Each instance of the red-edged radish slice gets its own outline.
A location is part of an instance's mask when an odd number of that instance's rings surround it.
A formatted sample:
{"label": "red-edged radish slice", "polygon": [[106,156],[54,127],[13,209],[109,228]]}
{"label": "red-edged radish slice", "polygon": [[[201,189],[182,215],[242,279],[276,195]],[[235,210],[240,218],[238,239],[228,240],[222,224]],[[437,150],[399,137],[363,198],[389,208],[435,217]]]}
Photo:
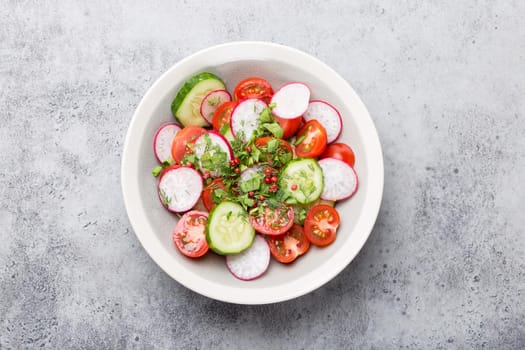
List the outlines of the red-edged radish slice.
{"label": "red-edged radish slice", "polygon": [[321,199],[333,201],[345,199],[350,197],[357,191],[358,185],[358,178],[354,169],[344,162],[338,159],[332,158],[326,158],[317,162],[321,168],[323,173],[324,183],[323,191],[320,197]]}
{"label": "red-edged radish slice", "polygon": [[204,98],[201,103],[200,109],[200,113],[203,118],[206,119],[209,124],[212,124],[212,120],[215,112],[218,107],[225,102],[229,102],[233,100],[230,94],[227,90],[215,90],[208,93]]}
{"label": "red-edged radish slice", "polygon": [[233,157],[233,152],[231,147],[225,137],[218,133],[214,131],[208,131],[207,133],[202,135],[198,137],[194,144],[194,152],[197,157],[199,161],[199,166],[202,172],[209,171],[211,175],[215,177],[220,175],[220,169],[207,169],[202,167],[201,158],[205,152],[209,151],[211,156],[216,152],[217,146],[226,153],[227,160],[228,164]]}
{"label": "red-edged radish slice", "polygon": [[247,281],[255,279],[259,277],[265,273],[270,263],[270,250],[268,244],[265,239],[258,235],[257,235],[254,240],[252,245],[246,250],[239,254],[231,255],[226,255],[226,263],[229,270],[235,277],[241,280]]}
{"label": "red-edged radish slice", "polygon": [[250,140],[254,132],[259,125],[260,112],[267,107],[267,104],[261,100],[255,99],[248,99],[239,103],[232,112],[230,123],[230,127],[233,134],[235,136],[242,132],[244,135],[244,140],[246,141]]}
{"label": "red-edged radish slice", "polygon": [[273,96],[271,102],[275,104],[275,106],[272,111],[277,117],[285,119],[293,119],[302,116],[307,109],[310,97],[310,89],[306,84],[296,82],[292,83],[288,83],[282,86]]}
{"label": "red-edged radish slice", "polygon": [[340,114],[338,110],[333,106],[325,101],[319,100],[315,100],[310,102],[306,111],[303,116],[304,119],[307,123],[309,120],[316,119],[325,128],[327,135],[327,143],[331,143],[335,141],[339,136],[342,130],[342,119]]}
{"label": "red-edged radish slice", "polygon": [[164,173],[158,184],[158,189],[159,197],[163,205],[169,210],[176,213],[188,211],[196,204],[200,197],[203,187],[203,181],[201,175],[194,169],[187,167],[175,167]]}
{"label": "red-edged radish slice", "polygon": [[174,123],[170,123],[162,126],[158,129],[154,137],[154,149],[155,155],[159,162],[162,163],[172,158],[171,151],[173,140],[178,132],[182,129],[178,124]]}

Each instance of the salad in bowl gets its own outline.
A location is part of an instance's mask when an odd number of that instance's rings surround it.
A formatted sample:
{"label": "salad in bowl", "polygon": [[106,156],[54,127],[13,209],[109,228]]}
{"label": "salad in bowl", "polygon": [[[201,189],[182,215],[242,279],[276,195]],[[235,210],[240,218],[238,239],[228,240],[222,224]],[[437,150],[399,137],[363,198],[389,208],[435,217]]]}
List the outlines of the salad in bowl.
{"label": "salad in bowl", "polygon": [[331,280],[354,259],[370,235],[380,207],[383,187],[383,162],[379,138],[366,107],[345,79],[318,59],[293,48],[266,42],[234,42],[207,48],[181,60],[160,77],[145,94],[135,112],[127,132],[122,158],[121,180],[124,202],[130,222],[139,241],[154,262],[179,283],[200,294],[222,301],[243,304],[264,304],[288,300],[310,292]]}
{"label": "salad in bowl", "polygon": [[172,231],[174,245],[185,257],[196,258],[213,253],[225,256],[226,265],[233,276],[243,280],[251,280],[261,277],[267,271],[271,256],[278,262],[288,264],[307,253],[311,245],[324,247],[334,243],[341,218],[335,206],[338,201],[346,200],[356,193],[359,180],[354,169],[355,155],[350,145],[336,142],[343,128],[343,122],[339,110],[325,100],[310,100],[311,91],[307,84],[298,81],[285,83],[275,91],[268,81],[260,77],[248,77],[239,82],[230,94],[221,78],[209,72],[200,72],[185,82],[174,98],[171,109],[178,122],[161,125],[154,137],[153,150],[160,163],[151,173],[159,178],[156,189],[160,200],[167,210],[180,215],[180,219]]}

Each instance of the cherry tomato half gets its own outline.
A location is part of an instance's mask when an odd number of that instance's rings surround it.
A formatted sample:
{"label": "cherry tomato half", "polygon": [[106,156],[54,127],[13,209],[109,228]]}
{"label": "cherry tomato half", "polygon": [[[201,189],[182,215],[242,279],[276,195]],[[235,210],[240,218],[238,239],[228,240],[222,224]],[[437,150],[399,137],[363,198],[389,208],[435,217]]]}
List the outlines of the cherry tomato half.
{"label": "cherry tomato half", "polygon": [[313,158],[317,157],[322,154],[326,147],[327,143],[327,136],[326,132],[324,128],[317,120],[314,119],[307,122],[299,131],[296,136],[297,140],[301,140],[296,146],[295,151],[298,157],[306,157]]}
{"label": "cherry tomato half", "polygon": [[213,191],[218,188],[223,189],[225,189],[225,186],[221,178],[217,178],[210,182],[205,188],[202,193],[202,200],[205,207],[209,212],[217,205],[213,199]]}
{"label": "cherry tomato half", "polygon": [[287,139],[293,136],[297,131],[301,125],[302,121],[302,117],[295,118],[293,119],[287,119],[281,118],[274,116],[274,118],[280,125],[283,130],[283,139]]}
{"label": "cherry tomato half", "polygon": [[279,235],[284,233],[290,229],[293,224],[294,212],[292,208],[282,204],[278,208],[272,209],[265,205],[259,207],[259,211],[249,216],[250,222],[256,231],[269,235]]}
{"label": "cherry tomato half", "polygon": [[306,253],[310,247],[310,242],[304,234],[303,228],[299,225],[293,225],[291,229],[282,235],[268,237],[268,242],[270,247],[270,251],[273,257],[278,261],[282,263],[289,263],[294,261],[297,257]]}
{"label": "cherry tomato half", "polygon": [[241,81],[235,88],[233,93],[235,101],[241,101],[247,99],[254,98],[262,100],[266,103],[270,103],[271,98],[273,95],[273,90],[270,84],[265,80],[261,78],[253,77]]}
{"label": "cherry tomato half", "polygon": [[206,131],[204,128],[196,126],[187,126],[177,133],[173,141],[172,147],[171,151],[173,160],[179,163],[181,162],[185,155],[189,153],[190,151],[187,146],[187,145],[192,143],[200,136],[206,133]]}
{"label": "cherry tomato half", "polygon": [[335,240],[336,236],[336,232],[340,222],[340,218],[336,209],[328,205],[321,204],[313,207],[308,211],[305,221],[304,230],[305,235],[312,244],[319,246],[327,246]]}
{"label": "cherry tomato half", "polygon": [[320,157],[321,159],[326,158],[335,158],[341,160],[349,165],[353,167],[355,163],[355,155],[352,149],[347,145],[343,143],[334,143],[329,145]]}
{"label": "cherry tomato half", "polygon": [[230,124],[231,115],[235,106],[237,105],[237,102],[232,101],[230,102],[226,102],[220,105],[216,110],[213,116],[212,123],[213,129],[219,132],[222,127],[226,124]]}
{"label": "cherry tomato half", "polygon": [[208,251],[209,247],[206,241],[205,232],[205,226],[209,215],[205,212],[193,210],[184,214],[178,222],[173,232],[173,241],[180,252],[186,256],[193,258],[201,257]]}

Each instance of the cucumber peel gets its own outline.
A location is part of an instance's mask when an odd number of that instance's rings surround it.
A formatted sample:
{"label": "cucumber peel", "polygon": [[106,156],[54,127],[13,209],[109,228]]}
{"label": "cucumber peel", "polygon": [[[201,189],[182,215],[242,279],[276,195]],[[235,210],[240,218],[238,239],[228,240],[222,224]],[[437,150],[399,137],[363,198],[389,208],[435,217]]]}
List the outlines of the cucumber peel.
{"label": "cucumber peel", "polygon": [[174,117],[184,126],[190,126],[190,125],[203,127],[210,125],[202,116],[200,112],[200,106],[205,96],[210,92],[214,90],[224,90],[226,87],[222,80],[214,74],[207,72],[203,72],[195,75],[184,83],[185,84],[181,87],[172,103],[171,108]]}

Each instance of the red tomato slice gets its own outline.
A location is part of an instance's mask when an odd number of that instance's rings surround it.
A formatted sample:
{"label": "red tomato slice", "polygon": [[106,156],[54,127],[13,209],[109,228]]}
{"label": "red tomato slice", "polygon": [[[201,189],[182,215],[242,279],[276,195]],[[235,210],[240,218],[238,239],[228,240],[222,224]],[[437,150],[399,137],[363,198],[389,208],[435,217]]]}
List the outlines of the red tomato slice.
{"label": "red tomato slice", "polygon": [[293,224],[294,212],[292,208],[282,204],[281,206],[275,209],[271,209],[266,205],[258,207],[262,210],[258,212],[250,215],[249,219],[251,224],[255,230],[261,233],[269,235],[279,235],[284,233],[290,229]]}
{"label": "red tomato slice", "polygon": [[317,157],[322,154],[326,147],[327,143],[327,136],[326,131],[324,128],[317,120],[313,119],[304,124],[297,134],[296,137],[297,140],[303,140],[296,145],[295,151],[298,157],[304,157],[313,158]]}
{"label": "red tomato slice", "polygon": [[172,148],[171,152],[173,160],[179,163],[181,162],[185,155],[191,152],[187,145],[192,143],[200,136],[206,133],[206,131],[204,128],[196,126],[187,126],[177,133],[173,141]]}
{"label": "red tomato slice", "polygon": [[201,257],[208,251],[209,247],[206,241],[205,232],[205,226],[209,215],[205,212],[193,210],[184,214],[177,224],[173,232],[173,241],[180,252],[186,256],[193,258]]}
{"label": "red tomato slice", "polygon": [[308,211],[304,225],[304,231],[305,235],[312,244],[319,246],[327,246],[335,240],[336,236],[336,232],[340,222],[340,218],[336,209],[328,205],[321,204],[313,207]]}
{"label": "red tomato slice", "polygon": [[202,193],[202,200],[205,207],[209,212],[217,205],[213,199],[213,191],[218,188],[225,189],[225,186],[222,180],[223,179],[217,178],[210,182],[205,188]]}
{"label": "red tomato slice", "polygon": [[213,116],[212,123],[213,129],[219,132],[222,127],[226,124],[230,124],[231,115],[235,106],[237,105],[237,102],[232,101],[230,102],[226,102],[220,105],[216,110]]}
{"label": "red tomato slice", "polygon": [[[256,147],[261,148],[265,147],[270,140],[278,140],[279,142],[278,150],[275,152],[280,155],[285,152],[290,154],[290,161],[293,156],[293,150],[291,146],[287,141],[267,136],[268,137],[262,137],[256,140],[254,143]],[[272,154],[268,153],[264,153],[262,161],[268,162],[269,166],[274,166],[274,162],[272,158]],[[276,166],[280,166],[277,163]]]}
{"label": "red tomato slice", "polygon": [[355,155],[352,149],[347,145],[343,143],[334,143],[330,145],[325,150],[320,157],[321,159],[328,158],[333,158],[341,160],[349,165],[353,167],[355,163]]}
{"label": "red tomato slice", "polygon": [[247,99],[254,98],[262,100],[266,103],[269,104],[273,95],[273,90],[270,84],[265,80],[261,78],[253,77],[252,78],[248,78],[238,83],[238,84],[235,88],[233,93],[235,101],[241,101]]}
{"label": "red tomato slice", "polygon": [[291,229],[282,235],[269,237],[268,242],[270,247],[270,251],[273,257],[278,261],[282,263],[289,263],[294,261],[297,257],[306,253],[310,247],[310,242],[304,234],[304,231],[302,227],[298,225],[293,225]]}
{"label": "red tomato slice", "polygon": [[274,116],[274,118],[280,125],[283,130],[283,139],[287,139],[293,136],[297,131],[301,125],[302,121],[302,117],[300,117],[292,119],[288,119],[280,118],[276,116]]}

